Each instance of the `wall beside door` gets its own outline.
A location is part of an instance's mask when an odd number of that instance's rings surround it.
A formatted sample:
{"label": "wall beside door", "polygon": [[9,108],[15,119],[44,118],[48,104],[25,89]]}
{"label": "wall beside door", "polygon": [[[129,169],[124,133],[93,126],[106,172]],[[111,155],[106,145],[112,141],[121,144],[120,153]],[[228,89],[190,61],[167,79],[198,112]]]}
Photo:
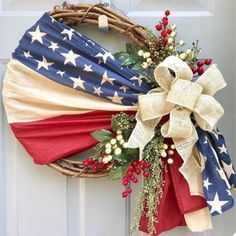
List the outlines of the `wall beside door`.
{"label": "wall beside door", "polygon": [[[14,137],[6,121],[4,112],[1,105],[0,125],[0,236],[112,236],[128,236],[133,207],[135,202],[135,194],[140,186],[136,186],[133,197],[124,201],[121,197],[122,187],[119,181],[112,182],[105,179],[93,180],[67,178],[45,166],[34,165],[31,159]],[[228,87],[217,94],[216,98],[225,107],[225,116],[219,123],[219,127],[226,137],[229,151],[236,165],[235,155],[236,151],[236,102],[235,92],[236,86],[235,82],[236,48],[236,2],[232,0],[127,0],[111,0],[111,4],[115,5],[120,11],[132,18],[138,23],[153,28],[162,15],[165,9],[170,9],[173,13],[170,20],[177,24],[179,37],[189,43],[198,39],[203,49],[202,57],[212,57],[224,75]],[[25,30],[30,27],[43,12],[51,9],[54,5],[63,3],[63,1],[0,0],[0,77],[2,82],[7,61],[9,60],[11,53],[17,45]],[[221,236],[232,236],[236,229],[235,223],[236,219],[236,208],[222,215],[214,218],[214,230],[196,235]],[[94,28],[90,29],[81,26],[81,30],[110,50],[115,51],[124,48],[126,38],[112,34],[105,35]],[[178,228],[162,235],[181,236],[189,236],[194,234],[183,228]],[[97,1],[84,1],[77,1],[96,3]],[[143,235],[136,232],[136,236]],[[74,0],[72,4],[78,2]]]}

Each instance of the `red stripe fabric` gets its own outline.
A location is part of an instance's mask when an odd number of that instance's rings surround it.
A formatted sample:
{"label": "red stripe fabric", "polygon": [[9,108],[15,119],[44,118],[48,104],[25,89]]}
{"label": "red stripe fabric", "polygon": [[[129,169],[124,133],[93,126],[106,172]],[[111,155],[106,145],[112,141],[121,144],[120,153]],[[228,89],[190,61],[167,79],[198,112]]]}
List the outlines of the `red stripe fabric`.
{"label": "red stripe fabric", "polygon": [[[163,178],[165,182],[163,189],[163,196],[160,200],[160,204],[158,206],[158,213],[159,211],[158,219],[158,223],[154,223],[155,228],[157,232],[152,236],[156,236],[163,232],[167,231],[175,227],[180,226],[186,226],[184,214],[192,212],[206,207],[207,205],[206,201],[203,197],[197,196],[191,196],[189,190],[188,184],[182,175],[179,170],[183,162],[176,150],[173,156],[174,163],[170,165],[166,163],[166,159],[164,161],[167,167],[168,171],[163,171]],[[144,214],[141,219],[140,224],[140,230],[144,232],[148,233],[148,227],[147,229],[148,222],[148,218]],[[172,144],[170,139],[166,139],[164,143]]]}
{"label": "red stripe fabric", "polygon": [[111,116],[119,112],[99,111],[94,111],[78,115],[64,115],[39,121],[29,122],[12,123],[11,127],[16,137],[22,144],[26,150],[37,164],[48,164],[56,160],[68,157],[74,154],[82,152],[94,146],[98,142],[89,134],[94,131],[101,129],[111,129]]}

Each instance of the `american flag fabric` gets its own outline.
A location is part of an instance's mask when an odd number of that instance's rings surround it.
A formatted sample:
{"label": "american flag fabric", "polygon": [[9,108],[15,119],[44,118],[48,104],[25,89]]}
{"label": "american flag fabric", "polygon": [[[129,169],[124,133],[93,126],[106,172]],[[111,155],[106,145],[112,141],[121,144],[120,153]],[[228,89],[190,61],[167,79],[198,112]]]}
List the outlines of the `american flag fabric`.
{"label": "american flag fabric", "polygon": [[207,201],[210,211],[213,216],[220,214],[231,208],[234,204],[234,200],[230,191],[231,189],[236,187],[236,173],[235,171],[229,155],[227,151],[225,142],[224,138],[221,133],[217,130],[207,133],[202,130],[198,126],[197,131],[199,138],[197,145],[198,149],[205,161],[205,167],[202,172],[203,178],[203,185],[204,195]]}
{"label": "american flag fabric", "polygon": [[[59,159],[65,158],[93,147],[97,143],[89,134],[95,130],[104,129],[111,129],[111,116],[117,112],[124,111],[130,114],[135,114],[137,107],[138,95],[147,93],[151,89],[143,77],[136,72],[122,65],[110,52],[95,42],[64,24],[54,20],[46,12],[31,28],[27,30],[13,53],[12,58],[8,64],[4,80],[3,91],[3,99],[8,121],[16,137],[37,164],[47,164]],[[169,220],[157,225],[159,233],[179,225],[186,225],[196,231],[200,229],[200,223],[196,222],[197,216],[208,217],[208,213],[214,215],[222,213],[233,206],[233,199],[229,189],[235,185],[236,179],[232,163],[228,155],[222,134],[208,133],[198,128],[199,140],[197,144],[198,149],[206,162],[202,172],[205,198],[198,196],[190,196],[187,183],[178,170],[182,162],[181,158],[176,152],[174,163],[164,175],[165,183],[163,198],[158,207],[162,215],[158,218]],[[141,224],[144,231],[147,219],[144,217]],[[200,213],[197,215],[191,214],[195,212]],[[167,206],[171,206],[171,212]]]}

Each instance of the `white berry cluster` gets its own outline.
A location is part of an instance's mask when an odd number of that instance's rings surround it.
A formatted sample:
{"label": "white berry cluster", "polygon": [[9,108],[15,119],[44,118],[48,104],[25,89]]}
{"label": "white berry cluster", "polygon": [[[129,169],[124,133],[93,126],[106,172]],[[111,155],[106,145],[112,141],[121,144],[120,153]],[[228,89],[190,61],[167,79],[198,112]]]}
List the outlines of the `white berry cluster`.
{"label": "white berry cluster", "polygon": [[145,61],[142,63],[142,68],[145,69],[152,64],[152,58],[149,56],[151,56],[150,52],[144,52],[143,50],[139,50],[138,53],[138,54],[141,58],[142,56]]}
{"label": "white berry cluster", "polygon": [[105,144],[105,152],[106,156],[103,159],[103,163],[105,163],[105,164],[112,160],[112,154],[117,155],[121,155],[122,153],[122,148],[127,148],[127,142],[125,142],[123,137],[121,129],[116,132],[116,138],[112,138],[109,142]]}
{"label": "white berry cluster", "polygon": [[162,158],[166,158],[168,155],[169,159],[168,157],[167,162],[169,164],[173,164],[174,161],[173,160],[171,157],[174,153],[175,148],[176,148],[174,144],[171,144],[169,147],[167,144],[163,144],[163,146],[161,150],[160,149],[160,154]]}

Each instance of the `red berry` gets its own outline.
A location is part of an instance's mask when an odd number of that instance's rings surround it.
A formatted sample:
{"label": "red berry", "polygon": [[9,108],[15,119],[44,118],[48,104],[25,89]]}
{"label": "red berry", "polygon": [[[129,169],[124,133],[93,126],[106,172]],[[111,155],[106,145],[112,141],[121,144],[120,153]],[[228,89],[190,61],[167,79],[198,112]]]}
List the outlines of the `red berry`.
{"label": "red berry", "polygon": [[193,67],[190,67],[194,75],[196,72],[196,68],[192,66]]}
{"label": "red berry", "polygon": [[132,193],[132,189],[130,188],[128,188],[127,191],[128,194]]}
{"label": "red berry", "polygon": [[103,163],[99,163],[99,167],[102,169],[105,168],[105,164]]}
{"label": "red berry", "polygon": [[164,38],[163,41],[165,45],[168,43],[168,39],[166,38]]}
{"label": "red berry", "polygon": [[166,37],[167,35],[166,31],[162,31],[161,33],[162,37]]}
{"label": "red berry", "polygon": [[166,10],[165,13],[166,16],[169,16],[170,14],[170,10]]}
{"label": "red berry", "polygon": [[133,176],[130,176],[131,181],[134,181],[132,180],[136,179],[136,177],[132,175]]}
{"label": "red berry", "polygon": [[136,178],[132,180],[133,183],[137,183],[138,181],[138,179]]}
{"label": "red berry", "polygon": [[162,21],[163,25],[166,25],[164,26],[168,25],[168,20],[164,20]]}
{"label": "red berry", "polygon": [[143,160],[141,160],[140,163],[140,165],[145,166],[146,162]]}
{"label": "red berry", "polygon": [[122,197],[125,198],[129,195],[128,194],[125,190],[125,192],[122,192]]}
{"label": "red berry", "polygon": [[135,168],[138,164],[138,160],[137,162],[136,160],[132,162],[132,164]]}
{"label": "red berry", "polygon": [[212,59],[208,58],[207,59],[206,58],[204,62],[205,64],[206,65],[210,65],[212,63]]}
{"label": "red berry", "polygon": [[162,44],[159,40],[156,44],[156,45],[159,49],[162,45]]}
{"label": "red berry", "polygon": [[83,162],[83,166],[86,167],[90,166],[89,165],[89,164],[88,160],[87,160]]}
{"label": "red berry", "polygon": [[203,62],[202,61],[198,61],[197,64],[198,67],[202,67],[203,66]]}
{"label": "red berry", "polygon": [[127,176],[124,176],[122,180],[123,181],[128,181],[129,180]]}
{"label": "red berry", "polygon": [[141,172],[141,169],[139,168],[138,167],[135,171],[135,172],[138,176]]}
{"label": "red berry", "polygon": [[98,166],[96,165],[94,165],[93,168],[94,171],[97,171],[98,170]]}
{"label": "red berry", "polygon": [[150,167],[150,163],[148,162],[145,163],[145,168],[149,168]]}
{"label": "red berry", "polygon": [[164,17],[163,16],[162,21],[168,21],[168,17]]}
{"label": "red berry", "polygon": [[198,74],[201,75],[204,73],[204,68],[202,67],[198,67],[197,70]]}
{"label": "red berry", "polygon": [[122,182],[123,186],[127,186],[128,185],[128,181],[124,180]]}
{"label": "red berry", "polygon": [[127,174],[128,178],[129,177],[133,176],[132,171],[128,171]]}
{"label": "red berry", "polygon": [[148,176],[149,178],[150,173],[148,171],[144,171],[143,174],[143,176],[147,178]]}
{"label": "red berry", "polygon": [[134,171],[134,167],[132,166],[133,165],[129,166],[128,170],[130,171]]}
{"label": "red berry", "polygon": [[157,24],[159,25],[156,25],[156,30],[159,31],[162,29],[162,25],[161,24]]}
{"label": "red berry", "polygon": [[172,29],[168,29],[167,32],[167,34],[171,34],[172,33]]}

